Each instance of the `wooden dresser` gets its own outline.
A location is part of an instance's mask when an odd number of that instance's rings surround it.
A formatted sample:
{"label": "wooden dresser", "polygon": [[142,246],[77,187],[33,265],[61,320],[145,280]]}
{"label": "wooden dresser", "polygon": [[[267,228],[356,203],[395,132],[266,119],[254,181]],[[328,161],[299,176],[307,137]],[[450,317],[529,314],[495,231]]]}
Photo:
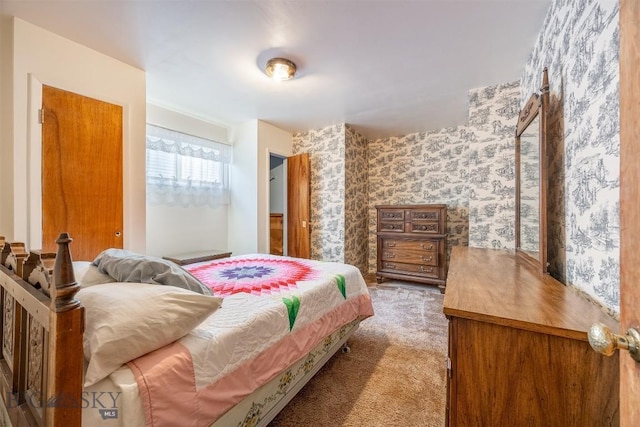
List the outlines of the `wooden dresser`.
{"label": "wooden dresser", "polygon": [[449,355],[447,417],[449,426],[619,426],[619,389],[618,357],[607,357],[594,352],[588,343],[587,330],[598,320],[618,332],[617,322],[576,292],[547,275],[539,273],[512,252],[464,247],[453,247],[443,310],[449,321]]}
{"label": "wooden dresser", "polygon": [[421,205],[377,205],[377,270],[376,275],[377,281],[381,282],[384,277],[437,285],[443,292],[445,287],[447,270],[446,253],[446,204],[425,204]]}
{"label": "wooden dresser", "polygon": [[270,254],[277,255],[283,255],[283,213],[270,213]]}

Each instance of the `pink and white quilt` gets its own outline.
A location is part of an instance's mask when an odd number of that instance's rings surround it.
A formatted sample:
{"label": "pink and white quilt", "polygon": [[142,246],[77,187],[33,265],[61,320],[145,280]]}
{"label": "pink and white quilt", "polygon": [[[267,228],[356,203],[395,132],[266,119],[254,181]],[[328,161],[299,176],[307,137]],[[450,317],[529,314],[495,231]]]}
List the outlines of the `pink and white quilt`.
{"label": "pink and white quilt", "polygon": [[143,404],[147,426],[208,426],[237,403],[303,357],[327,336],[349,322],[373,315],[373,309],[366,285],[359,270],[350,265],[260,254],[241,256],[184,266],[224,300],[220,308],[199,326],[182,339],[128,363],[136,378]]}

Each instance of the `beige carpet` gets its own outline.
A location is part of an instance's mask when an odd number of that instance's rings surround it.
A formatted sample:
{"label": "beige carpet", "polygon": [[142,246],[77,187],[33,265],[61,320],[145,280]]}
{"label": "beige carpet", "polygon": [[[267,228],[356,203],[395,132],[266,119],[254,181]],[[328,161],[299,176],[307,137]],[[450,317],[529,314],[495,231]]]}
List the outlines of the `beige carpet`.
{"label": "beige carpet", "polygon": [[405,284],[401,282],[386,282],[370,289],[376,315],[362,322],[360,328],[348,342],[352,352],[336,354],[273,421],[269,427],[316,426],[360,426],[409,427],[444,426],[446,391],[445,377],[446,373],[447,322],[442,312],[443,297],[435,287]]}

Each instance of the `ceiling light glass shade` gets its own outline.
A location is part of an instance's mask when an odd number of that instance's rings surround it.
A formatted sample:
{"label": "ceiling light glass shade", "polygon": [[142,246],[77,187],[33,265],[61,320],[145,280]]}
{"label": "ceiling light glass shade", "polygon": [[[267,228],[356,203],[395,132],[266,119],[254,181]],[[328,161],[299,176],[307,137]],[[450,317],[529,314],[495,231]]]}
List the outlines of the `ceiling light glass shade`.
{"label": "ceiling light glass shade", "polygon": [[282,58],[272,58],[267,62],[265,71],[267,75],[275,80],[280,81],[289,80],[293,78],[295,74],[296,70],[296,65],[292,62],[286,59]]}

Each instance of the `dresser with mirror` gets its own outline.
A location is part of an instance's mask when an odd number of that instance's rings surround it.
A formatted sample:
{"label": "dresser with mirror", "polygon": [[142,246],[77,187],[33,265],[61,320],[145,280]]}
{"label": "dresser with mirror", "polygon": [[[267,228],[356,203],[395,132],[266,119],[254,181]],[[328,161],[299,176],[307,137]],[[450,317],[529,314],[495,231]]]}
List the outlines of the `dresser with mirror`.
{"label": "dresser with mirror", "polygon": [[532,95],[521,110],[515,132],[516,180],[515,218],[516,228],[516,242],[513,250],[497,250],[457,246],[452,249],[443,309],[449,321],[449,344],[447,366],[447,425],[452,426],[602,426],[619,425],[619,363],[617,358],[609,358],[591,350],[588,339],[588,331],[592,322],[599,322],[614,330],[618,330],[617,321],[573,289],[562,284],[547,273],[546,197],[547,185],[546,127],[549,98],[549,82],[546,68],[543,75],[541,92]]}

